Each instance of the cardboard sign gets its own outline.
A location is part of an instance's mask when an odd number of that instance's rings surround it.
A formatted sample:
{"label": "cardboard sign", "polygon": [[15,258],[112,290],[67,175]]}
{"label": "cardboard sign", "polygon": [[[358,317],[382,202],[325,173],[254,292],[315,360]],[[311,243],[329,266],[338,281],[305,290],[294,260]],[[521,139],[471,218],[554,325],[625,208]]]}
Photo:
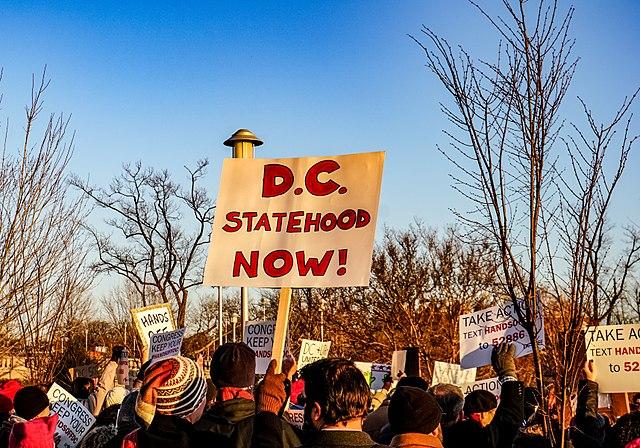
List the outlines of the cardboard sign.
{"label": "cardboard sign", "polygon": [[400,350],[398,351],[394,351],[392,355],[391,372],[392,378],[395,380],[399,380],[405,373],[405,369],[407,350]]}
{"label": "cardboard sign", "polygon": [[[532,353],[532,346],[528,334],[518,321],[517,314],[513,307],[513,303],[510,301],[503,304],[460,316],[459,324],[460,344],[460,364],[462,368],[480,367],[491,364],[491,354],[493,347],[503,342],[513,343],[516,348],[516,358]],[[539,311],[535,324],[538,331],[537,337],[538,345],[544,346],[544,328],[541,314]]]}
{"label": "cardboard sign", "polygon": [[585,342],[587,358],[593,360],[598,373],[597,381],[599,385],[599,391],[603,393],[630,392],[640,391],[640,324],[628,324],[626,325],[610,325],[594,327],[589,327],[585,333]]}
{"label": "cardboard sign", "polygon": [[222,286],[273,287],[327,287],[368,286],[369,280],[384,157],[383,152],[335,156],[282,159],[224,159],[210,246],[203,279],[204,284]]}
{"label": "cardboard sign", "polygon": [[463,369],[457,364],[452,364],[439,361],[435,361],[431,385],[442,383],[458,385],[462,384],[475,382],[476,374],[476,368]]}
{"label": "cardboard sign", "polygon": [[391,374],[391,364],[383,364],[373,363],[371,369],[371,389],[376,390],[381,389],[384,384],[384,377]]}
{"label": "cardboard sign", "polygon": [[72,394],[68,392],[56,383],[53,383],[47,394],[50,402],[50,409],[52,413],[57,413],[59,418],[55,432],[54,439],[56,448],[73,448],[77,446],[88,432],[94,423],[95,419],[91,412],[82,405]]}
{"label": "cardboard sign", "polygon": [[327,358],[331,345],[331,341],[324,341],[326,342],[303,339],[302,340],[300,351],[297,365],[299,369],[318,360]]}
{"label": "cardboard sign", "polygon": [[499,402],[501,393],[501,384],[498,378],[494,377],[489,379],[481,380],[476,381],[462,384],[459,385],[465,397],[470,393],[475,390],[486,390],[494,394]]}
{"label": "cardboard sign", "polygon": [[150,343],[150,337],[152,334],[169,332],[175,330],[175,325],[171,307],[168,303],[153,305],[141,308],[131,310],[132,317],[141,340],[145,347],[149,347]]}
{"label": "cardboard sign", "polygon": [[354,362],[354,363],[358,369],[362,372],[367,382],[367,384],[371,385],[372,367],[372,363],[368,362]]}
{"label": "cardboard sign", "polygon": [[244,328],[244,341],[249,347],[253,349],[256,355],[256,365],[255,374],[265,374],[272,357],[272,351],[274,336],[275,321],[270,320],[268,321],[247,321]]}
{"label": "cardboard sign", "polygon": [[283,417],[287,422],[299,429],[302,429],[304,422],[304,409],[297,409],[287,408],[284,412]]}
{"label": "cardboard sign", "polygon": [[149,358],[154,362],[171,357],[178,356],[180,355],[182,344],[186,328],[182,328],[177,330],[163,333],[155,333],[150,336]]}
{"label": "cardboard sign", "polygon": [[86,364],[88,365],[77,366],[69,370],[72,370],[71,375],[73,379],[80,377],[87,378],[98,378],[100,375],[98,371],[98,366],[95,364]]}

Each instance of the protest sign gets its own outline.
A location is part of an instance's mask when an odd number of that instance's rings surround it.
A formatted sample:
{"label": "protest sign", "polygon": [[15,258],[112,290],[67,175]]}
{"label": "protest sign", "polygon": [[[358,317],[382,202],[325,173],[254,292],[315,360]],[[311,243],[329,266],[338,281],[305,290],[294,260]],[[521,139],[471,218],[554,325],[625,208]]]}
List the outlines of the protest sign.
{"label": "protest sign", "polygon": [[253,349],[256,355],[256,365],[255,374],[265,374],[272,356],[272,349],[273,343],[275,322],[271,320],[267,321],[247,321],[244,328],[244,341],[249,347]]}
{"label": "protest sign", "polygon": [[91,412],[86,408],[72,395],[56,383],[53,383],[47,394],[50,402],[50,412],[58,414],[59,418],[55,432],[54,437],[56,448],[73,448],[77,446],[88,432],[94,423],[95,419]]}
{"label": "protest sign", "polygon": [[640,338],[640,324],[629,324],[625,325],[609,325],[593,327],[589,327],[585,333],[585,346],[588,359],[593,360],[598,373],[599,391],[603,393],[628,392],[634,392],[640,390]]}
{"label": "protest sign", "polygon": [[327,358],[331,345],[331,341],[324,341],[326,342],[303,339],[302,340],[300,351],[297,366],[299,370],[306,365],[312,363],[317,360]]}
{"label": "protest sign", "polygon": [[141,308],[131,310],[132,317],[141,340],[145,347],[149,347],[151,335],[157,333],[163,333],[175,330],[175,325],[171,307],[168,303],[153,305]]}
{"label": "protest sign", "polygon": [[88,378],[98,378],[100,375],[98,371],[98,366],[95,364],[86,364],[88,365],[77,366],[71,369],[70,373],[73,380],[74,379],[79,377]]}
{"label": "protest sign", "polygon": [[494,394],[499,402],[500,400],[501,388],[501,384],[498,378],[494,377],[489,379],[474,381],[475,382],[464,383],[459,385],[465,397],[470,393],[475,390],[485,390],[490,392]]}
{"label": "protest sign", "polygon": [[392,355],[391,371],[392,379],[397,380],[405,373],[405,369],[407,350],[400,350],[398,351],[394,351]]}
{"label": "protest sign", "polygon": [[390,375],[391,371],[391,364],[383,364],[373,363],[371,369],[371,389],[376,390],[381,389],[385,383],[383,383],[385,375]]}
{"label": "protest sign", "polygon": [[224,159],[208,257],[206,262],[203,282],[208,285],[262,287],[325,287],[368,286],[372,259],[372,251],[379,199],[384,152],[285,159]]}
{"label": "protest sign", "polygon": [[168,332],[151,334],[150,341],[149,358],[154,362],[171,357],[180,355],[181,348],[186,328],[182,328],[177,330]]}
{"label": "protest sign", "polygon": [[457,385],[474,382],[476,377],[476,368],[463,369],[457,364],[453,364],[439,361],[435,361],[431,385],[442,383]]}
{"label": "protest sign", "polygon": [[304,409],[295,409],[290,407],[285,410],[283,416],[286,421],[299,429],[302,429],[304,421]]}
{"label": "protest sign", "polygon": [[368,362],[354,362],[354,363],[358,369],[362,372],[365,377],[367,384],[371,385],[372,367],[372,363]]}
{"label": "protest sign", "polygon": [[[460,345],[460,364],[462,368],[482,367],[491,363],[491,354],[493,347],[503,342],[512,343],[516,349],[516,358],[532,353],[532,345],[528,334],[518,320],[516,312],[513,308],[513,303],[509,301],[503,304],[494,306],[483,310],[460,316],[459,323]],[[544,329],[541,312],[539,312],[534,325],[539,330],[537,336],[538,345],[544,346]],[[523,302],[520,307],[524,307]]]}

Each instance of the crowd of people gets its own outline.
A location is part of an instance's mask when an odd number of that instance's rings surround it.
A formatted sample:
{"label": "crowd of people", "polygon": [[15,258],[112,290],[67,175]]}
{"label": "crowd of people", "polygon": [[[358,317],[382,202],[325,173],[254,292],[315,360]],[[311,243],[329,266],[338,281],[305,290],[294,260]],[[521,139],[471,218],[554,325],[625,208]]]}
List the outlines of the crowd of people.
{"label": "crowd of people", "polygon": [[[96,422],[79,444],[80,448],[186,448],[190,447],[279,448],[351,447],[366,448],[389,446],[397,448],[546,448],[552,446],[552,436],[575,448],[640,448],[640,410],[635,410],[613,421],[598,412],[598,374],[593,363],[587,362],[579,389],[577,408],[570,428],[564,430],[558,423],[549,431],[543,431],[545,409],[534,389],[526,388],[518,377],[512,345],[503,344],[495,348],[492,355],[492,366],[502,385],[500,400],[486,390],[476,390],[464,396],[460,388],[451,384],[430,385],[418,376],[402,378],[395,384],[387,377],[383,389],[373,394],[365,377],[352,361],[338,358],[321,359],[298,370],[291,359],[284,360],[281,370],[272,360],[264,377],[257,383],[255,372],[256,360],[254,351],[243,343],[226,343],[216,350],[210,362],[210,380],[206,378],[200,363],[186,357],[178,356],[142,365],[130,390],[118,382],[115,374],[122,347],[114,348],[112,358],[94,387],[91,378],[75,378],[70,391],[96,418]],[[55,446],[54,436],[59,416],[51,412],[48,394],[37,386],[22,386],[18,381],[10,380],[0,386],[0,448],[50,448]],[[285,412],[291,402],[303,410],[303,426],[297,427],[286,421]]]}

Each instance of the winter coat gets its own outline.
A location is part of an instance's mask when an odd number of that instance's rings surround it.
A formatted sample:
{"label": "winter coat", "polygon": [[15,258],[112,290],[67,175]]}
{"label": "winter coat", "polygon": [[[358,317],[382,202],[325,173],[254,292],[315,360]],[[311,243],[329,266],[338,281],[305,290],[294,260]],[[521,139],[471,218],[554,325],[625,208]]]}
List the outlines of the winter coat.
{"label": "winter coat", "polygon": [[95,393],[95,405],[94,409],[90,409],[94,416],[98,416],[102,410],[105,399],[108,392],[116,386],[116,375],[118,364],[116,361],[109,361],[106,366],[100,378],[99,379]]}
{"label": "winter coat", "polygon": [[19,422],[15,422],[11,430],[9,437],[9,448],[20,448],[24,447],[35,448],[54,448],[54,434],[58,421],[58,414],[50,416],[37,418],[31,420]]}
{"label": "winter coat", "polygon": [[9,444],[9,437],[12,428],[15,423],[20,422],[26,422],[26,420],[14,414],[0,424],[0,448],[8,448]]}
{"label": "winter coat", "polygon": [[[383,432],[383,428],[389,424],[388,415],[389,400],[385,400],[378,408],[366,417],[363,423],[363,431],[367,433],[373,440],[380,442],[381,433]],[[389,441],[392,437],[388,437]]]}
{"label": "winter coat", "polygon": [[360,431],[334,430],[322,430],[310,434],[304,439],[303,448],[319,448],[323,447],[340,448],[366,448],[383,447],[384,445],[376,444],[367,433]]}
{"label": "winter coat", "polygon": [[390,446],[393,448],[443,448],[442,442],[439,438],[432,435],[417,433],[408,433],[404,434],[400,434],[393,437]]}
{"label": "winter coat", "polygon": [[444,448],[510,448],[524,420],[524,409],[523,384],[518,381],[507,381],[502,384],[501,399],[493,419],[489,425],[482,427],[480,423],[470,419],[455,423],[444,432]]}
{"label": "winter coat", "polygon": [[[184,448],[201,447],[195,436],[195,431],[192,424],[181,417],[156,414],[148,428],[140,428],[130,433],[124,437],[121,447],[124,448]],[[214,445],[217,447],[224,445]]]}

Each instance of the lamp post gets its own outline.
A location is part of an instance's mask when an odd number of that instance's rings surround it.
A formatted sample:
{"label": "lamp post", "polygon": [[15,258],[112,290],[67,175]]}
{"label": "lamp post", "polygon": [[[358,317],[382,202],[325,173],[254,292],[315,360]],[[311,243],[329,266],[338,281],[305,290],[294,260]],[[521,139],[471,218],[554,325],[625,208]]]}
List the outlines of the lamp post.
{"label": "lamp post", "polygon": [[[234,158],[254,158],[254,148],[263,144],[264,143],[249,130],[245,129],[239,129],[228,139],[224,143],[225,146],[233,147],[232,156]],[[244,328],[246,322],[249,318],[248,287],[240,287],[241,299],[241,318],[242,328]]]}
{"label": "lamp post", "polygon": [[238,322],[238,314],[234,312],[231,319],[232,325],[233,343],[237,342],[236,331],[236,325]]}

